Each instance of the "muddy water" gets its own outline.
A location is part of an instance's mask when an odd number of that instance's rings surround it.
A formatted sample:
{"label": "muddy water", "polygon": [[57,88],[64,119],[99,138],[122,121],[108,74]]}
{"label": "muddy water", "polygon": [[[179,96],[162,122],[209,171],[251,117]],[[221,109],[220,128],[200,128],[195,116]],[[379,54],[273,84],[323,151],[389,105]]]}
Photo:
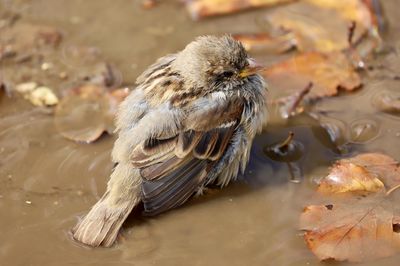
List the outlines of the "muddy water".
{"label": "muddy water", "polygon": [[[400,65],[396,52],[400,52],[400,39],[396,34],[400,28],[396,19],[397,1],[383,1],[390,27],[386,37],[389,52],[381,55],[371,63],[375,66],[386,65],[391,69],[371,70],[364,74],[365,87],[357,93],[324,100],[316,108],[331,114],[324,119],[342,133],[334,146],[329,135],[305,115],[285,124],[272,124],[256,139],[249,169],[239,182],[222,191],[212,191],[205,197],[193,200],[185,206],[154,218],[130,217],[116,246],[109,249],[90,249],[73,242],[68,231],[103,193],[112,165],[109,158],[114,138],[107,135],[92,145],[77,144],[64,139],[55,131],[51,115],[40,109],[34,109],[26,102],[18,97],[10,98],[0,94],[0,265],[271,265],[320,265],[303,243],[301,233],[296,230],[299,212],[310,200],[316,180],[327,173],[327,166],[335,159],[361,151],[383,151],[400,161],[399,141],[400,125],[399,116],[379,112],[374,103],[377,94],[386,91],[398,94],[400,82],[392,79]],[[256,21],[264,15],[265,9],[197,23],[191,22],[186,13],[176,1],[164,1],[150,12],[139,8],[139,1],[125,0],[108,1],[56,0],[15,1],[2,0],[0,8],[14,9],[21,13],[23,21],[48,24],[62,28],[65,36],[64,50],[72,43],[97,46],[106,58],[115,63],[121,71],[125,83],[130,83],[148,65],[160,56],[180,49],[195,36],[202,34],[217,34],[227,32],[246,32],[259,29]],[[286,137],[289,131],[294,131],[296,140],[302,145],[302,156],[297,162],[289,164],[273,161],[263,154],[264,148]],[[379,265],[398,265],[399,256],[379,261]],[[290,182],[291,178],[300,179],[301,182]],[[365,265],[377,265],[373,262]]]}

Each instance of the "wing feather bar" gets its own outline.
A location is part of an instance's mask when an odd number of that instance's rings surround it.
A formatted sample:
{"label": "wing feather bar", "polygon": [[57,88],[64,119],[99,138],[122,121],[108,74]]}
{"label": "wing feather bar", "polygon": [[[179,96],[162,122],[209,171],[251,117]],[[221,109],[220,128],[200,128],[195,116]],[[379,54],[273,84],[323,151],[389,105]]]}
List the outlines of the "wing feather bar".
{"label": "wing feather bar", "polygon": [[207,159],[210,155],[211,154],[218,139],[218,135],[219,135],[217,130],[211,130],[207,132],[204,132],[199,142],[193,151],[195,157],[199,158],[200,159]]}
{"label": "wing feather bar", "polygon": [[143,180],[142,187],[143,200],[146,214],[153,215],[160,213],[171,208],[179,206],[187,200],[201,183],[205,175],[206,161],[200,160],[194,158],[178,169],[165,176],[161,179],[155,180]]}
{"label": "wing feather bar", "polygon": [[139,145],[132,151],[131,156],[131,161],[134,167],[140,168],[148,166],[159,163],[159,162],[167,160],[172,157],[173,154],[171,153],[175,148],[177,141],[177,136],[171,138],[165,139],[151,139]]}
{"label": "wing feather bar", "polygon": [[193,130],[188,130],[188,131],[180,133],[178,137],[177,144],[175,149],[175,153],[177,157],[182,158],[186,157],[189,153],[191,153],[193,149],[199,142],[202,136],[202,132],[197,132]]}

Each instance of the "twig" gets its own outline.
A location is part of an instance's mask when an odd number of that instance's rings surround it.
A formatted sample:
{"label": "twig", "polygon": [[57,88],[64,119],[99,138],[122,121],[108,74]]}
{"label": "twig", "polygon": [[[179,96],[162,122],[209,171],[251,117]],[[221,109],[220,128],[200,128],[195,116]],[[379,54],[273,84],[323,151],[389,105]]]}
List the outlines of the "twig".
{"label": "twig", "polygon": [[294,102],[293,102],[291,106],[289,106],[288,111],[289,116],[291,116],[292,112],[293,114],[297,108],[304,98],[311,90],[313,86],[313,82],[310,82],[307,86],[298,93],[295,97],[296,97]]}
{"label": "twig", "polygon": [[294,132],[290,131],[288,137],[281,143],[277,146],[277,149],[281,152],[283,153],[284,152],[288,149],[288,147],[292,141],[294,137]]}
{"label": "twig", "polygon": [[356,28],[357,24],[356,26],[356,21],[352,21],[350,25],[349,24],[347,39],[348,43],[350,47],[353,47],[353,40]]}

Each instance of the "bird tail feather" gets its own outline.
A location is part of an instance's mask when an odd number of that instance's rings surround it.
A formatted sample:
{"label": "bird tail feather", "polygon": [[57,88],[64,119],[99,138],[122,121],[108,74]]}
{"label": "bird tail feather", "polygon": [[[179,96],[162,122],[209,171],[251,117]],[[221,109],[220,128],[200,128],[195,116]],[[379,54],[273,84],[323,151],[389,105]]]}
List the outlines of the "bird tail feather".
{"label": "bird tail feather", "polygon": [[107,190],[100,200],[95,204],[89,212],[75,227],[72,231],[74,239],[87,245],[96,247],[99,246],[110,247],[115,241],[122,225],[132,210],[141,200],[141,178],[138,170],[127,164],[120,163],[116,166],[108,184]]}

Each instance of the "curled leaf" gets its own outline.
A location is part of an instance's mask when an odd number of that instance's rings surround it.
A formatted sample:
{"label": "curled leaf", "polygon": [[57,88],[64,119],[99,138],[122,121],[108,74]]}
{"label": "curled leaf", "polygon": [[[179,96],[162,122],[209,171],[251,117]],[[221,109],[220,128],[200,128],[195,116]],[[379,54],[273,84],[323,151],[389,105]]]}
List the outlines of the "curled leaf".
{"label": "curled leaf", "polygon": [[329,175],[322,179],[318,187],[318,191],[326,194],[350,192],[356,191],[363,192],[375,192],[384,191],[386,187],[389,189],[400,184],[400,170],[397,162],[387,155],[376,153],[364,153],[351,158],[339,160],[333,167]]}
{"label": "curled leaf", "polygon": [[362,166],[357,165],[352,163],[342,163],[338,162],[332,169],[329,175],[322,179],[318,187],[318,191],[322,193],[340,193],[356,191],[369,192],[376,192],[380,191],[384,189],[384,185],[374,174],[369,172]]}
{"label": "curled leaf", "polygon": [[351,162],[358,165],[362,166],[370,172],[377,176],[385,185],[386,188],[389,189],[396,186],[400,183],[400,170],[399,163],[391,157],[387,155],[379,153],[364,153],[351,158],[347,159],[347,162]]}

